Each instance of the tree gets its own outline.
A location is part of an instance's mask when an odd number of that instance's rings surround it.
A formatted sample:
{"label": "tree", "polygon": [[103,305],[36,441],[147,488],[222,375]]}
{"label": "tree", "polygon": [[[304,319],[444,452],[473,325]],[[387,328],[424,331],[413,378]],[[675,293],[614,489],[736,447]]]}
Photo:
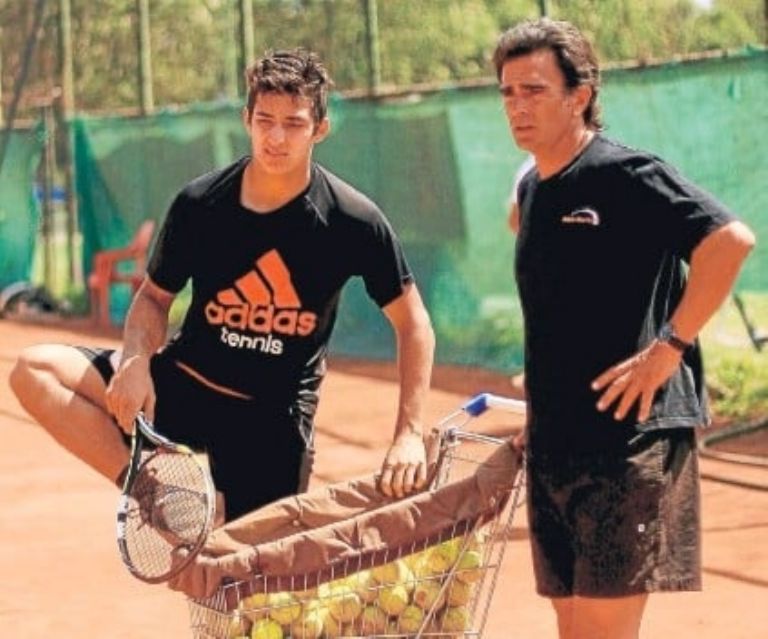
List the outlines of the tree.
{"label": "tree", "polygon": [[[521,19],[539,16],[539,0],[378,0],[382,84],[387,87],[491,77],[490,53],[498,34]],[[593,38],[602,61],[610,62],[672,58],[676,55],[765,41],[765,0],[715,0],[708,10],[688,0],[547,0],[551,17],[572,20]],[[160,106],[235,97],[238,74],[236,48],[236,0],[151,0],[151,30],[155,102]],[[80,111],[110,111],[138,107],[135,0],[71,0],[74,48],[76,105]],[[256,54],[268,48],[303,46],[317,51],[326,60],[338,90],[365,89],[367,78],[362,0],[254,0]],[[14,79],[18,75],[33,4],[26,0],[0,0],[0,11],[3,102],[9,103]],[[24,115],[35,118],[34,99],[51,93],[57,84],[57,1],[48,0],[45,25],[21,106]]]}

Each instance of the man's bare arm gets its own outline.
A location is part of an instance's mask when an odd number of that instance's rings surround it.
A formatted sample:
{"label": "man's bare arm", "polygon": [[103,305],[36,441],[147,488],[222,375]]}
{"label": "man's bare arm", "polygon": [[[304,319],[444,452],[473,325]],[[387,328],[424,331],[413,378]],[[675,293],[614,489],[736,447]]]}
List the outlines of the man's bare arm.
{"label": "man's bare arm", "polygon": [[410,284],[399,297],[383,309],[395,332],[397,340],[397,356],[400,385],[398,411],[393,442],[387,454],[382,468],[381,487],[385,494],[399,497],[423,486],[426,481],[426,456],[423,437],[424,433],[423,415],[430,384],[434,353],[435,338],[429,317],[416,286]]}
{"label": "man's bare arm", "polygon": [[157,286],[149,278],[145,278],[130,307],[126,319],[124,329],[122,356],[117,370],[107,390],[106,399],[107,407],[121,427],[127,432],[132,431],[134,419],[139,410],[143,410],[150,420],[154,418],[155,395],[149,365],[151,356],[165,343],[168,327],[168,314],[175,295]]}

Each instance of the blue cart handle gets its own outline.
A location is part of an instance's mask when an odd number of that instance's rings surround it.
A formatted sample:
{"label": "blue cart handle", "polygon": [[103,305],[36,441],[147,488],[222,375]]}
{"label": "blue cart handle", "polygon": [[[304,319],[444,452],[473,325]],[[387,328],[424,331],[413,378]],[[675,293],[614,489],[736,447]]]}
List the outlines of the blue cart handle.
{"label": "blue cart handle", "polygon": [[490,408],[500,409],[512,413],[526,415],[526,402],[489,393],[482,393],[475,396],[461,407],[462,410],[473,417],[477,417]]}

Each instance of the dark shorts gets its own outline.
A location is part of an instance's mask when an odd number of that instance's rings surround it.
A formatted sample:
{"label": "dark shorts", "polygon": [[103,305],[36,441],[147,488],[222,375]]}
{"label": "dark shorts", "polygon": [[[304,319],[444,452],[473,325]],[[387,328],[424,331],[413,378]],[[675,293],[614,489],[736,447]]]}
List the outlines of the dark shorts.
{"label": "dark shorts", "polygon": [[631,441],[624,454],[581,454],[570,458],[563,455],[549,456],[529,452],[527,472],[528,514],[537,591],[545,597],[621,597],[657,591],[701,590],[700,502],[696,445],[694,429],[669,429],[641,434]]}
{"label": "dark shorts", "polygon": [[[311,470],[313,451],[307,447],[300,431],[311,432],[311,425],[306,424],[307,417],[299,415],[294,407],[265,406],[259,402],[223,395],[202,384],[180,369],[174,362],[157,355],[151,361],[151,371],[157,397],[154,424],[158,431],[173,440],[207,453],[216,489],[224,493],[228,521],[282,497],[306,490]],[[114,372],[109,359],[114,351],[81,347],[75,347],[89,359],[108,384]]]}

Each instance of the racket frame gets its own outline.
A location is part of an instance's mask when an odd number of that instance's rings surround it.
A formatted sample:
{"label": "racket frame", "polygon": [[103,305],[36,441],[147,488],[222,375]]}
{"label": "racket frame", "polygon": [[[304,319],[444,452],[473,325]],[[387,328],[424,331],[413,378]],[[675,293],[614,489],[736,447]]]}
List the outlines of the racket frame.
{"label": "racket frame", "polygon": [[184,454],[195,458],[195,454],[189,447],[174,442],[155,431],[152,425],[143,414],[139,412],[134,421],[134,429],[131,442],[130,460],[117,509],[117,543],[123,563],[132,575],[144,582],[154,584],[166,582],[181,572],[194,558],[202,548],[213,526],[215,514],[216,498],[215,488],[209,471],[196,459],[195,462],[201,469],[205,484],[205,491],[208,498],[208,506],[204,526],[195,544],[187,548],[187,554],[183,561],[176,563],[173,569],[161,575],[150,577],[137,570],[131,560],[126,537],[127,521],[131,503],[130,490],[143,465],[141,458],[145,440],[157,447],[153,455],[168,453]]}

